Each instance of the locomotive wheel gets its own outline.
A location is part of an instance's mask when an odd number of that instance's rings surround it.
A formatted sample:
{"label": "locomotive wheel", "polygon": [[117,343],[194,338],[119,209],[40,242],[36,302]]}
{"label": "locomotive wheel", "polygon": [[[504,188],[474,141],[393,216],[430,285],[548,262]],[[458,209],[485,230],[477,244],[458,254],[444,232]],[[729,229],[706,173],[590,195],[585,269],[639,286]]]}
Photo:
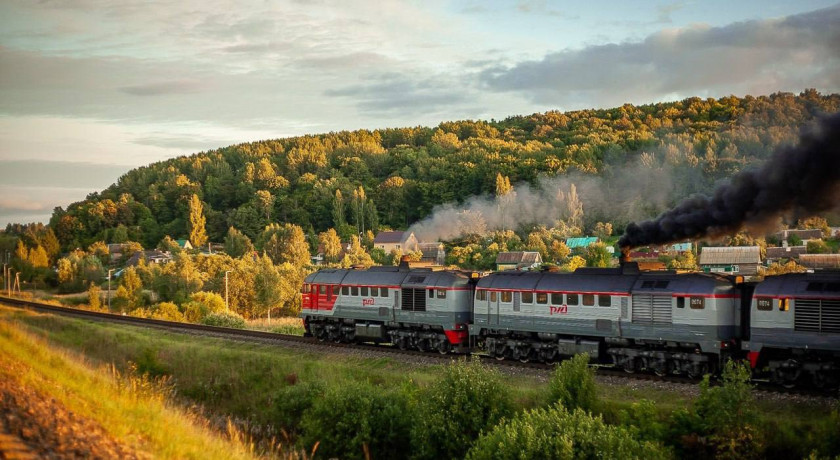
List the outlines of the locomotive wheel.
{"label": "locomotive wheel", "polygon": [[689,378],[696,380],[702,379],[706,373],[708,373],[708,363],[698,363],[696,364],[690,364],[688,367],[687,374]]}
{"label": "locomotive wheel", "polygon": [[497,360],[502,361],[506,359],[506,355],[504,346],[498,346],[494,348],[492,352],[492,356]]}
{"label": "locomotive wheel", "polygon": [[832,375],[829,371],[821,370],[816,370],[812,375],[812,381],[815,387],[825,390],[826,389],[832,389],[838,386],[838,380],[837,375]]}
{"label": "locomotive wheel", "polygon": [[416,343],[416,347],[419,351],[424,352],[430,351],[429,350],[428,341],[425,339],[418,339]]}
{"label": "locomotive wheel", "polygon": [[621,369],[628,374],[634,374],[636,371],[636,359],[629,357],[622,357],[618,355],[613,355],[613,362],[615,366]]}
{"label": "locomotive wheel", "polygon": [[400,337],[398,336],[394,341],[397,346],[400,350],[407,350],[408,346],[408,345],[407,341],[405,337]]}
{"label": "locomotive wheel", "polygon": [[530,362],[530,349],[526,349],[522,350],[517,350],[514,352],[518,355],[516,358],[519,362],[523,363],[527,363]]}
{"label": "locomotive wheel", "polygon": [[444,339],[440,342],[439,343],[437,349],[440,354],[445,355],[450,353],[451,349],[451,347],[448,341]]}

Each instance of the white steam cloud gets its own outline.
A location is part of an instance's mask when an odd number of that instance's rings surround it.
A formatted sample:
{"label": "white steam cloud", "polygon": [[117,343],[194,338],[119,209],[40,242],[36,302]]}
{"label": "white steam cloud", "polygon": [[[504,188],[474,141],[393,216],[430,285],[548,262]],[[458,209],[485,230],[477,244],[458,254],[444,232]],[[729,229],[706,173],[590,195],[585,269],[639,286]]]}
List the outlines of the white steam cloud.
{"label": "white steam cloud", "polygon": [[655,154],[643,153],[635,163],[629,166],[615,167],[606,166],[602,176],[574,172],[559,176],[541,178],[535,186],[517,183],[512,193],[503,197],[481,196],[470,197],[463,204],[451,203],[436,207],[430,216],[410,227],[420,241],[446,241],[472,234],[482,234],[495,230],[510,229],[515,230],[538,226],[556,226],[564,224],[585,230],[591,228],[597,221],[623,223],[654,216],[668,207],[670,200],[682,197],[687,184],[698,184],[697,171],[658,164]]}

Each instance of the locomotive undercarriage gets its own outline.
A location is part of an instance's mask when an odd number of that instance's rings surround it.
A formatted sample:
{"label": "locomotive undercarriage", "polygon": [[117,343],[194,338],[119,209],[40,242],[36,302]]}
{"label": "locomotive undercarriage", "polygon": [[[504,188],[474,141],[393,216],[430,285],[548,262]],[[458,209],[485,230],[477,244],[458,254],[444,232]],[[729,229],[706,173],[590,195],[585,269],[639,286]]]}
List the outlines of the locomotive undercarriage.
{"label": "locomotive undercarriage", "polygon": [[542,333],[528,333],[498,330],[485,331],[478,344],[491,356],[499,360],[511,359],[523,362],[535,361],[553,363],[580,353],[589,353],[593,360],[612,363],[615,367],[629,373],[648,371],[660,376],[672,374],[686,375],[697,380],[707,373],[715,373],[719,367],[720,355],[700,353],[696,344],[669,342],[645,342],[622,339],[596,337],[566,336]]}
{"label": "locomotive undercarriage", "polygon": [[350,319],[330,318],[321,318],[317,320],[313,318],[307,322],[309,333],[321,341],[332,341],[338,343],[368,342],[381,343],[391,343],[403,350],[412,349],[425,352],[436,351],[442,354],[447,354],[453,351],[465,351],[459,349],[451,344],[441,328],[435,328],[426,325],[420,326],[401,323],[388,325]]}
{"label": "locomotive undercarriage", "polygon": [[792,388],[808,382],[821,389],[830,389],[840,386],[840,354],[824,353],[819,353],[807,350],[795,349],[793,350],[768,350],[764,368],[766,369],[772,382],[788,388]]}

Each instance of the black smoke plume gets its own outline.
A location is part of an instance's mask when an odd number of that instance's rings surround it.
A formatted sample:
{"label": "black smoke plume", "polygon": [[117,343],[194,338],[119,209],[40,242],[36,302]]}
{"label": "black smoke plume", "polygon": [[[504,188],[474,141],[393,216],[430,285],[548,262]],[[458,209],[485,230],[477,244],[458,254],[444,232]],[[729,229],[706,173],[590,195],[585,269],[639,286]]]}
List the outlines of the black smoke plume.
{"label": "black smoke plume", "polygon": [[734,233],[746,227],[765,225],[773,218],[788,212],[803,216],[830,210],[840,205],[840,113],[822,118],[816,125],[803,128],[799,144],[781,148],[757,169],[745,170],[733,176],[730,182],[715,189],[712,196],[694,195],[653,220],[629,224],[618,245],[625,248],[654,244],[665,244],[682,240],[715,237]]}

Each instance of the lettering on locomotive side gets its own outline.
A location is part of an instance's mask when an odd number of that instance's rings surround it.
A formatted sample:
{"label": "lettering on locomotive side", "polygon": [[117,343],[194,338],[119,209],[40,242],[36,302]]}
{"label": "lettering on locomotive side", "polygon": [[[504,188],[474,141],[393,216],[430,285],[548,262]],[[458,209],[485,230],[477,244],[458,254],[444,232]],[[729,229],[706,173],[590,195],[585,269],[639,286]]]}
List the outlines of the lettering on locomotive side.
{"label": "lettering on locomotive side", "polygon": [[550,315],[561,314],[567,314],[568,310],[567,305],[560,305],[558,306],[550,306]]}
{"label": "lettering on locomotive side", "polygon": [[363,306],[374,305],[375,303],[375,299],[371,298],[363,298],[362,301]]}

